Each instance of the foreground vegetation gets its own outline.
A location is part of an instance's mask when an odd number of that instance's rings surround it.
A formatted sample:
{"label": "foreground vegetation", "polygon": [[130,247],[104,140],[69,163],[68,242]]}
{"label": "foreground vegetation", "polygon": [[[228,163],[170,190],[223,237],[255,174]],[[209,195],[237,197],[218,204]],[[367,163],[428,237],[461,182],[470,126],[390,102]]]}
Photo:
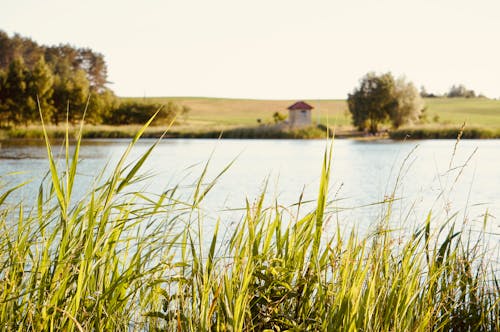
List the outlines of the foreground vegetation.
{"label": "foreground vegetation", "polygon": [[422,217],[422,227],[403,236],[389,229],[394,194],[383,202],[386,211],[371,234],[359,236],[354,229],[345,237],[340,229],[326,230],[333,217],[328,189],[331,170],[332,145],[325,152],[318,196],[310,212],[311,203],[299,202],[292,207],[264,206],[265,190],[253,203],[247,202],[242,218],[234,227],[220,219],[207,239],[201,204],[225,169],[214,179],[206,179],[207,164],[204,168],[189,200],[180,196],[175,188],[160,194],[150,194],[136,189],[142,178],[140,170],[155,144],[133,163],[127,157],[145,128],[141,128],[112,171],[98,176],[87,194],[77,200],[73,196],[73,186],[78,175],[79,139],[71,156],[66,135],[66,155],[61,166],[53,158],[51,145],[46,143],[50,168],[46,180],[41,183],[36,206],[29,207],[21,203],[9,203],[8,197],[19,187],[2,188],[0,202],[0,328],[9,331],[31,330],[100,331],[108,330],[191,331],[264,331],[328,331],[498,331],[500,327],[500,286],[479,239],[471,239],[466,230],[454,225],[454,219],[439,220],[431,213]]}

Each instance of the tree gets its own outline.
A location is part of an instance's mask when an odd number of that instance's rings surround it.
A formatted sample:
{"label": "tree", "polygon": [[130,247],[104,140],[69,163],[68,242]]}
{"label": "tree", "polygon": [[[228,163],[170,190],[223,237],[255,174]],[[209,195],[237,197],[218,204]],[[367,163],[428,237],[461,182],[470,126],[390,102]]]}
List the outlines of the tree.
{"label": "tree", "polygon": [[406,82],[405,78],[394,79],[391,73],[387,73],[380,75],[373,73],[369,73],[361,79],[359,88],[355,88],[352,94],[348,94],[348,104],[349,110],[352,116],[353,124],[360,130],[367,130],[373,134],[377,133],[379,124],[389,121],[395,129],[401,125],[414,123],[418,121],[424,107],[423,101],[414,85],[410,82]]}
{"label": "tree", "polygon": [[348,106],[352,116],[353,123],[358,129],[363,131],[367,129],[370,133],[374,134],[378,132],[378,125],[388,119],[393,110],[396,106],[396,102],[394,97],[395,83],[392,74],[388,73],[378,76],[374,73],[369,73],[361,79],[359,88],[355,88],[352,94],[348,94]]}
{"label": "tree", "polygon": [[[105,119],[104,123],[112,125],[121,125],[138,124],[142,124],[148,121],[161,107],[161,105],[155,104],[149,104],[132,101],[126,101],[121,103],[118,107],[111,112],[109,116]],[[158,117],[154,119],[156,123],[159,120]],[[161,113],[157,114],[161,116]]]}
{"label": "tree", "polygon": [[90,94],[90,100],[88,118],[91,123],[100,123],[108,116],[112,109],[117,107],[116,98],[111,90],[107,87],[107,67],[103,55],[88,48],[76,48],[68,44],[62,44],[55,46],[48,46],[40,45],[28,38],[15,34],[11,37],[0,29],[0,95],[0,125],[9,124],[29,123],[38,119],[38,112],[36,102],[38,96],[42,110],[47,120],[56,124],[66,119],[66,113],[69,103],[69,120],[74,121],[78,119],[85,106]]}
{"label": "tree", "polygon": [[81,61],[80,68],[84,70],[87,74],[90,84],[90,88],[92,92],[98,92],[100,93],[106,90],[105,84],[107,83],[107,67],[103,55],[99,53],[94,52],[90,49],[78,49],[79,55]]}
{"label": "tree", "polygon": [[182,117],[185,121],[186,120],[189,112],[190,112],[190,108],[188,106],[184,105],[180,105],[175,103],[171,101],[169,101],[163,108],[162,106],[162,110],[157,117],[159,119],[165,119],[166,122],[170,121],[173,119],[177,120],[178,119]]}
{"label": "tree", "polygon": [[397,128],[403,125],[409,124],[413,124],[419,121],[421,115],[425,107],[424,102],[416,88],[411,82],[406,82],[405,77],[400,77],[395,81],[394,97],[396,100],[396,107],[392,109],[392,113],[390,115],[391,122],[393,127]]}
{"label": "tree", "polygon": [[[2,70],[0,68],[0,128],[7,124],[8,120],[8,115],[4,104],[7,97],[5,91],[6,73]],[[1,33],[0,36],[1,38]]]}
{"label": "tree", "polygon": [[1,101],[2,118],[8,122],[17,125],[24,121],[23,116],[27,108],[33,105],[33,100],[27,99],[27,81],[26,83],[27,70],[22,58],[15,58],[10,64],[7,72],[3,81]]}
{"label": "tree", "polygon": [[11,49],[11,41],[8,35],[8,34],[1,30],[0,31],[0,69],[4,69],[7,68],[11,61],[10,54],[9,50]]}
{"label": "tree", "polygon": [[439,94],[433,93],[431,93],[427,92],[426,88],[422,85],[420,91],[420,96],[423,98],[434,98],[439,97]]}
{"label": "tree", "polygon": [[287,116],[279,112],[275,112],[273,115],[273,120],[275,124],[277,124],[283,122],[285,119],[286,121]]}
{"label": "tree", "polygon": [[[26,125],[38,120],[37,96],[45,119],[49,122],[57,125],[67,119],[72,123],[80,119],[84,110],[88,105],[86,118],[90,123],[97,124],[105,122],[117,124],[136,123],[145,123],[161,106],[145,103],[120,103],[111,89],[107,87],[107,66],[103,55],[88,48],[77,48],[68,44],[60,44],[56,46],[39,45],[34,41],[16,34],[10,36],[0,29],[0,126],[18,125],[22,123]],[[189,107],[168,103],[155,118],[155,124],[167,124],[180,117],[187,117]]]}
{"label": "tree", "polygon": [[67,114],[68,121],[73,122],[79,119],[83,113],[89,93],[89,82],[84,71],[82,70],[72,71],[68,64],[66,62],[66,68],[61,68],[65,66],[60,63],[60,73],[55,75],[54,84],[54,93],[53,95],[54,105],[57,110],[53,115],[51,121],[57,125],[60,121],[65,119]]}
{"label": "tree", "polygon": [[117,98],[111,90],[105,89],[102,93],[91,92],[86,117],[86,122],[90,123],[95,124],[103,123],[104,120],[110,117],[113,110],[117,108],[119,103]]}
{"label": "tree", "polygon": [[[39,106],[45,118],[50,119],[55,111],[52,98],[54,90],[53,91],[54,78],[53,74],[42,56],[36,64],[35,64],[33,69],[30,73],[28,81],[28,94],[32,99],[35,95],[38,98]],[[35,108],[30,110],[30,113],[26,115],[30,121],[35,121],[39,118],[37,106]]]}
{"label": "tree", "polygon": [[470,90],[466,88],[463,84],[458,84],[460,85],[453,85],[450,89],[447,95],[447,97],[451,98],[460,97],[471,98],[475,98],[476,96],[474,90]]}

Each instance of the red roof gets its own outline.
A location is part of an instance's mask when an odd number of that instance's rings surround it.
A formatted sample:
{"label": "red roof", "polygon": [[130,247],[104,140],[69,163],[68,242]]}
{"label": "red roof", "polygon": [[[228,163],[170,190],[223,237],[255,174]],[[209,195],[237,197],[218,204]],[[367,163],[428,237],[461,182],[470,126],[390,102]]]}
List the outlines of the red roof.
{"label": "red roof", "polygon": [[299,101],[288,107],[288,110],[312,110],[313,108],[312,106],[302,101]]}

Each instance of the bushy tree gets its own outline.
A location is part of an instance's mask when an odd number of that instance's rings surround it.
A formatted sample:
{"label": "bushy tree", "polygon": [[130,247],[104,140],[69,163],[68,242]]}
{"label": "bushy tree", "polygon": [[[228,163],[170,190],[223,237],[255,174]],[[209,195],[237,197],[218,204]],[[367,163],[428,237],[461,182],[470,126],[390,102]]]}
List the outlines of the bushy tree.
{"label": "bushy tree", "polygon": [[272,117],[275,124],[277,124],[283,122],[287,117],[286,115],[279,112],[275,112]]}
{"label": "bushy tree", "polygon": [[53,97],[54,101],[54,105],[59,112],[53,113],[52,122],[57,125],[60,121],[64,121],[66,116],[71,123],[81,118],[84,109],[86,105],[89,94],[89,83],[83,70],[78,70],[74,72],[69,68],[66,70],[61,72],[55,76],[54,85],[54,93]]}
{"label": "bushy tree", "polygon": [[1,107],[2,117],[7,123],[16,125],[21,124],[24,120],[23,116],[27,109],[33,106],[34,102],[33,99],[27,98],[27,69],[22,58],[16,58],[9,65],[1,90],[2,95],[0,109]]}
{"label": "bushy tree", "polygon": [[160,107],[160,105],[154,104],[148,104],[136,102],[128,102],[122,102],[117,108],[113,110],[105,120],[105,124],[118,125],[142,124],[148,121]]}
{"label": "bushy tree", "polygon": [[105,120],[109,118],[113,110],[117,108],[119,104],[119,102],[117,98],[111,90],[107,89],[99,93],[95,92],[91,92],[89,103],[86,116],[86,122],[93,124],[99,124],[105,122]]}
{"label": "bushy tree", "polygon": [[90,49],[79,49],[79,55],[81,60],[80,67],[85,70],[88,79],[90,83],[90,88],[92,92],[101,93],[108,89],[104,86],[107,82],[107,67],[103,55],[99,53],[94,52]]}
{"label": "bushy tree", "polygon": [[361,79],[359,87],[354,89],[353,93],[348,95],[348,106],[352,116],[353,124],[360,130],[364,131],[368,129],[369,132],[374,134],[378,132],[378,125],[388,119],[390,114],[392,114],[396,104],[394,97],[395,84],[394,79],[390,73],[387,73],[379,76],[374,73],[369,73]]}
{"label": "bushy tree", "polygon": [[359,87],[354,89],[353,93],[348,95],[348,104],[349,110],[352,116],[353,123],[358,129],[363,131],[367,130],[373,134],[378,133],[378,126],[382,123],[390,121],[393,127],[396,128],[402,125],[417,122],[424,107],[423,101],[414,85],[408,82],[403,78],[395,80],[391,73],[386,73],[379,75],[373,73],[369,73],[361,79]]}
{"label": "bushy tree", "polygon": [[4,92],[5,88],[6,74],[4,71],[0,69],[0,128],[6,125],[8,121],[8,117],[6,111],[4,107],[4,103],[6,98],[6,94]]}
{"label": "bushy tree", "polygon": [[425,106],[424,102],[415,86],[410,82],[406,82],[406,78],[402,77],[397,79],[395,83],[394,96],[396,103],[396,107],[393,108],[390,118],[393,127],[397,128],[403,125],[410,125],[419,121]]}
{"label": "bushy tree", "polygon": [[0,68],[6,69],[15,58],[22,58],[26,66],[30,69],[37,62],[40,57],[44,55],[45,49],[29,38],[22,37],[18,34],[15,34],[10,38],[6,32],[0,30]]}
{"label": "bushy tree", "polygon": [[[50,68],[46,63],[42,56],[29,74],[28,85],[28,96],[35,96],[38,98],[39,106],[46,118],[50,119],[56,110],[54,107],[52,98],[53,94],[54,77]],[[28,117],[30,122],[34,122],[38,121],[39,117],[37,105],[26,115]]]}
{"label": "bushy tree", "polygon": [[165,110],[164,115],[160,115],[160,118],[168,114],[167,119],[172,120],[168,117],[172,116],[177,120],[181,118],[181,117],[185,120],[186,120],[190,111],[189,107],[185,105],[180,105],[175,103],[171,101],[170,101],[165,105],[164,110]]}
{"label": "bushy tree", "polygon": [[165,105],[162,105],[154,103],[144,103],[133,101],[126,101],[119,104],[119,106],[112,110],[108,117],[104,119],[104,123],[114,125],[145,124],[159,109],[160,111],[155,118],[153,124],[156,125],[168,125],[179,116],[185,115],[189,110],[189,108],[170,102]]}

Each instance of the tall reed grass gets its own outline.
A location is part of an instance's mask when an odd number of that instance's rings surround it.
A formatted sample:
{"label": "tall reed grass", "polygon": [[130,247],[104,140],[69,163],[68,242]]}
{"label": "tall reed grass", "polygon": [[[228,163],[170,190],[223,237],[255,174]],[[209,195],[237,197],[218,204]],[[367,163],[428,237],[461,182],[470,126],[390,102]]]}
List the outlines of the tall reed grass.
{"label": "tall reed grass", "polygon": [[[232,126],[210,127],[200,126],[186,127],[178,126],[173,130],[168,130],[168,137],[173,138],[210,138],[247,139],[315,139],[324,138],[328,128],[322,125],[291,129],[285,126],[265,125],[255,126]],[[43,138],[46,133],[49,138],[65,139],[66,134],[66,129],[62,126],[47,126],[44,131],[38,126],[32,126],[28,127],[19,127],[7,129],[0,129],[0,139],[38,139]],[[122,138],[133,138],[141,126],[137,125],[110,126],[108,125],[87,125],[83,127],[82,138],[88,139],[97,138],[109,139]],[[165,126],[149,126],[142,134],[142,138],[159,138],[164,134]],[[75,125],[69,128],[70,134],[69,136],[73,139],[79,135],[79,126]]]}
{"label": "tall reed grass", "polygon": [[473,239],[452,219],[436,220],[431,213],[422,217],[422,226],[402,239],[389,229],[387,221],[391,213],[392,199],[388,199],[386,213],[373,233],[361,237],[354,230],[344,237],[340,229],[327,233],[325,223],[333,216],[326,212],[329,205],[328,190],[331,174],[332,144],[325,150],[318,196],[313,211],[301,213],[305,202],[299,202],[292,208],[265,205],[265,191],[251,204],[248,200],[241,222],[233,229],[227,229],[222,219],[218,221],[213,233],[204,238],[203,216],[199,209],[204,199],[226,169],[213,179],[207,179],[207,163],[194,189],[190,202],[179,199],[175,190],[155,195],[133,189],[142,180],[141,167],[154,149],[155,143],[137,160],[129,163],[129,153],[148,125],[140,129],[110,174],[104,172],[97,176],[91,190],[82,199],[73,199],[74,182],[77,177],[81,132],[72,156],[66,134],[64,159],[59,166],[46,136],[49,167],[47,179],[40,184],[35,207],[9,201],[8,197],[19,187],[2,188],[0,202],[0,330],[9,331],[354,331],[500,331],[500,285],[479,238]]}
{"label": "tall reed grass", "polygon": [[421,127],[414,127],[402,128],[390,131],[389,135],[391,139],[397,139],[401,140],[406,138],[417,139],[455,139],[461,132],[463,139],[496,139],[500,138],[500,130],[484,127],[469,127],[460,129],[460,126],[439,126],[435,127],[431,126],[423,126]]}

